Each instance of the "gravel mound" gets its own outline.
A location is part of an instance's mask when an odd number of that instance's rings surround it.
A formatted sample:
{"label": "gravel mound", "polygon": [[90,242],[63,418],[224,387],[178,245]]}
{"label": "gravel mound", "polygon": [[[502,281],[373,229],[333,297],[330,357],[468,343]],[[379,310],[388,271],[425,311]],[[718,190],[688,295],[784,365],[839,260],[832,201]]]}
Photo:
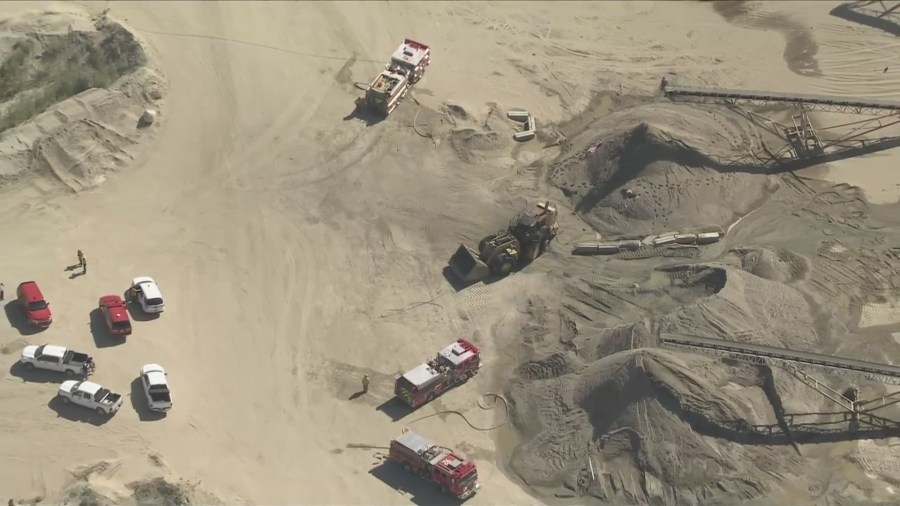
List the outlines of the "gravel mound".
{"label": "gravel mound", "polygon": [[769,133],[759,131],[742,117],[723,109],[678,107],[670,104],[650,104],[623,110],[600,119],[572,140],[568,150],[550,169],[550,182],[561,189],[584,220],[601,233],[624,236],[637,236],[690,227],[726,226],[764,201],[778,186],[777,178],[765,176],[761,162],[745,157],[747,144],[760,150]]}
{"label": "gravel mound", "polygon": [[[661,268],[671,286],[651,289],[633,288],[636,299],[657,297],[659,291],[681,292],[686,303],[670,312],[596,331],[584,326],[570,341],[570,350],[540,352],[522,365],[507,390],[515,426],[523,439],[511,458],[512,470],[533,487],[565,488],[575,493],[617,503],[640,504],[729,504],[765,497],[772,484],[770,472],[789,474],[799,461],[790,437],[777,434],[783,412],[815,412],[820,399],[810,397],[804,387],[780,371],[748,364],[728,363],[700,355],[658,348],[660,333],[695,335],[801,349],[814,349],[819,341],[810,308],[801,291],[736,268],[703,264]],[[750,427],[775,427],[774,432]],[[589,477],[592,464],[596,478]]]}

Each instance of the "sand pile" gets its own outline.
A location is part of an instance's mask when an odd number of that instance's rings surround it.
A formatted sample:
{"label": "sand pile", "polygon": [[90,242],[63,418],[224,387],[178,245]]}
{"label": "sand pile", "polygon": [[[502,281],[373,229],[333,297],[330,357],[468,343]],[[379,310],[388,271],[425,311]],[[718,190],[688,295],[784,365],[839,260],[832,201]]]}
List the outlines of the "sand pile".
{"label": "sand pile", "polygon": [[[568,150],[551,168],[550,181],[564,192],[584,220],[601,233],[622,236],[638,236],[690,227],[725,226],[759,205],[777,186],[777,180],[763,175],[764,164],[745,153],[765,152],[767,143],[777,142],[768,132],[759,131],[741,116],[721,108],[692,108],[669,104],[652,104],[634,107],[608,115],[594,122],[582,133],[572,138]],[[633,199],[625,195],[626,189],[634,193]]]}
{"label": "sand pile", "polygon": [[122,168],[137,158],[136,148],[141,138],[156,129],[140,120],[147,109],[156,110],[166,90],[164,79],[152,67],[140,41],[121,24],[104,16],[92,19],[80,12],[71,10],[52,14],[34,13],[0,22],[0,173],[0,183],[41,177],[75,191],[95,186],[105,180],[105,174]]}
{"label": "sand pile", "polygon": [[52,498],[12,499],[13,503],[22,505],[43,504],[53,504],[87,506],[139,505],[182,506],[193,504],[225,504],[221,499],[203,489],[198,483],[186,481],[173,476],[168,472],[164,472],[165,476],[160,476],[131,480],[119,477],[122,467],[121,462],[102,461],[98,463],[80,468],[72,473],[72,481]]}
{"label": "sand pile", "polygon": [[776,251],[768,248],[759,248],[744,247],[731,249],[730,253],[739,259],[740,267],[744,270],[762,278],[781,283],[788,283],[796,281],[805,276],[809,269],[808,262],[801,257],[787,250],[780,250]]}
{"label": "sand pile", "polygon": [[[741,270],[714,265],[689,265],[662,269],[670,286],[650,282],[631,287],[630,301],[650,308],[663,292],[673,298],[678,292],[684,305],[665,314],[648,312],[648,319],[633,311],[633,322],[599,330],[582,324],[569,339],[570,351],[547,350],[523,365],[508,390],[516,425],[524,440],[511,459],[513,470],[534,487],[564,487],[606,500],[631,503],[706,504],[760,497],[769,491],[770,476],[765,472],[790,473],[797,459],[789,438],[764,435],[749,426],[779,426],[781,412],[814,412],[821,401],[808,395],[803,386],[782,372],[745,364],[728,365],[706,357],[654,349],[660,333],[696,335],[811,350],[819,340],[806,298],[796,289]],[[592,458],[597,480],[590,481],[588,458]],[[746,443],[773,445],[765,448]]]}
{"label": "sand pile", "polygon": [[467,111],[463,106],[456,104],[444,104],[443,111],[445,120],[450,125],[449,140],[451,147],[460,160],[470,164],[479,164],[490,165],[492,169],[507,167],[514,162],[509,153],[514,144],[512,137],[518,124],[508,119],[504,110],[498,104],[487,104],[487,111]]}
{"label": "sand pile", "polygon": [[[763,448],[741,444],[741,434],[733,429],[743,423],[769,423],[764,393],[752,383],[753,378],[736,374],[724,368],[704,368],[703,359],[687,355],[678,357],[647,349],[621,353],[587,364],[571,358],[569,375],[549,378],[521,378],[508,390],[515,413],[514,421],[526,440],[512,455],[512,469],[531,485],[539,487],[565,487],[581,495],[591,495],[606,501],[632,503],[711,504],[707,501],[735,501],[764,495],[769,476],[755,466],[777,473],[788,473],[797,461],[789,446]],[[730,392],[724,392],[720,385],[731,385]],[[590,478],[590,466],[594,466],[595,480]]]}

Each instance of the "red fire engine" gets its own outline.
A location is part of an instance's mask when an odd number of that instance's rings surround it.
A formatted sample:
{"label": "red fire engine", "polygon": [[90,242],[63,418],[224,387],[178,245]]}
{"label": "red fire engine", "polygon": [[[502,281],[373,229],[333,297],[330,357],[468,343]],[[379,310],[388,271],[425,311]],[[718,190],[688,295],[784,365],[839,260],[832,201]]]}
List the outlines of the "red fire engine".
{"label": "red fire engine", "polygon": [[429,402],[449,389],[465,382],[477,373],[482,365],[480,358],[480,350],[468,340],[461,338],[454,343],[441,350],[434,359],[415,368],[396,379],[394,393],[413,409]]}
{"label": "red fire engine", "polygon": [[419,434],[408,430],[395,439],[391,441],[388,459],[400,466],[407,472],[419,475],[423,479],[437,485],[442,493],[450,494],[463,501],[474,495],[479,486],[476,464],[458,453],[430,442]]}

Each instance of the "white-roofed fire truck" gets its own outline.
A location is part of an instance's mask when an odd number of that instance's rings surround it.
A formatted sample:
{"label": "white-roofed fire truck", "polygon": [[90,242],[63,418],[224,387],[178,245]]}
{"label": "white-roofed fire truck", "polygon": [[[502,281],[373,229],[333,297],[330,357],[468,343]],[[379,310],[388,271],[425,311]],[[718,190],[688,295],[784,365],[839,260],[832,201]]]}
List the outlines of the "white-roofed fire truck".
{"label": "white-roofed fire truck", "polygon": [[398,437],[391,441],[388,457],[389,461],[401,466],[405,471],[419,476],[423,479],[437,485],[442,493],[449,494],[460,500],[464,500],[472,496],[480,486],[478,479],[476,464],[460,454],[454,451],[435,444],[413,431],[408,430]]}
{"label": "white-roofed fire truck", "polygon": [[420,365],[399,377],[395,382],[394,394],[414,409],[425,404],[452,388],[467,381],[477,373],[482,365],[479,348],[466,339],[461,338],[439,352],[435,358],[426,363]]}
{"label": "white-roofed fire truck", "polygon": [[429,46],[411,39],[407,38],[393,54],[390,62],[386,67],[371,83],[366,90],[365,105],[370,109],[386,116],[392,112],[407,94],[410,87],[420,80],[424,75],[425,70],[431,62]]}

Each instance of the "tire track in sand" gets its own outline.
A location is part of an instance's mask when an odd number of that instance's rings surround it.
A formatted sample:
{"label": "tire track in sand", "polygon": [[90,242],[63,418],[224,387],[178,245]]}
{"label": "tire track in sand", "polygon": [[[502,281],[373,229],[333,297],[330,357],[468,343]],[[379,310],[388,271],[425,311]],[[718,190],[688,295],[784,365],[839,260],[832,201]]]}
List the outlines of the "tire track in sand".
{"label": "tire track in sand", "polygon": [[772,29],[781,33],[785,40],[785,48],[783,54],[783,58],[790,71],[802,76],[813,76],[817,77],[822,75],[817,57],[819,47],[812,31],[799,21],[782,13],[772,13],[758,10],[758,4],[741,0],[728,2],[713,2],[712,8],[729,23],[750,28],[766,30]]}

